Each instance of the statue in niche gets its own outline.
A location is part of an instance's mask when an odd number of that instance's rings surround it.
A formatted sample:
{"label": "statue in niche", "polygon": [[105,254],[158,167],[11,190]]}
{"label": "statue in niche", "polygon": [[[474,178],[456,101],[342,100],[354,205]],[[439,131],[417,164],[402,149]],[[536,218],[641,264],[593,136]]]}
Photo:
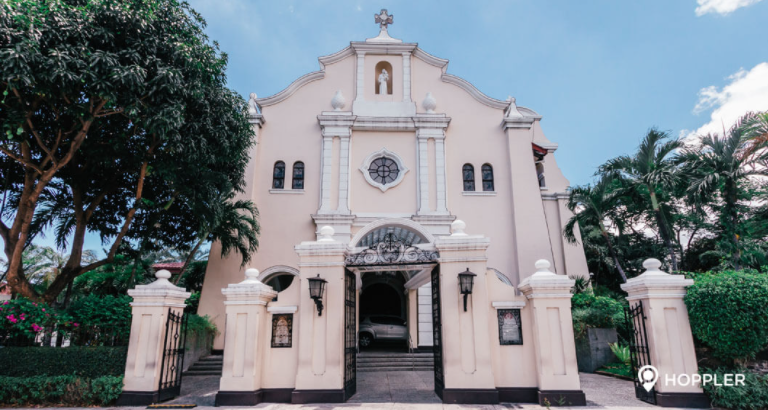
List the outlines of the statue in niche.
{"label": "statue in niche", "polygon": [[250,116],[254,116],[259,114],[260,110],[260,108],[256,100],[257,100],[257,94],[255,93],[250,93],[248,104],[248,113]]}
{"label": "statue in niche", "polygon": [[384,95],[388,94],[388,85],[387,85],[389,78],[389,76],[386,70],[387,69],[382,69],[382,71],[378,78],[379,86],[379,94]]}

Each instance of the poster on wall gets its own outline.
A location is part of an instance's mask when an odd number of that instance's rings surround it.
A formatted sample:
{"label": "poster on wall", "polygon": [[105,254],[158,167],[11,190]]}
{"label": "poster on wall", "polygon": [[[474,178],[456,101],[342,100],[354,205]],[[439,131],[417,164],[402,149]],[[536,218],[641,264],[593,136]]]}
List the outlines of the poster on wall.
{"label": "poster on wall", "polygon": [[272,335],[271,348],[290,348],[292,345],[292,330],[293,314],[273,314]]}
{"label": "poster on wall", "polygon": [[520,314],[520,309],[498,309],[497,313],[498,315],[499,337],[501,345],[523,345],[522,332],[522,328]]}

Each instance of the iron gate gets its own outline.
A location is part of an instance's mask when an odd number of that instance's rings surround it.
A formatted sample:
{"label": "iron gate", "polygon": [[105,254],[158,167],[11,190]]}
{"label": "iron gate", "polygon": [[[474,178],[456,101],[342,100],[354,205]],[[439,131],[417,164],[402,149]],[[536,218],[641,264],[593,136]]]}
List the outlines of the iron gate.
{"label": "iron gate", "polygon": [[344,388],[344,400],[346,401],[356,393],[356,366],[357,344],[356,319],[356,275],[349,270],[345,270],[345,368],[344,375],[345,379]]}
{"label": "iron gate", "polygon": [[649,391],[645,389],[639,379],[638,374],[639,369],[647,365],[651,365],[650,356],[648,345],[646,327],[646,316],[644,315],[643,304],[639,302],[633,306],[625,308],[625,315],[631,331],[629,344],[632,372],[634,383],[636,397],[642,401],[652,404],[656,404],[656,392],[654,387]]}
{"label": "iron gate", "polygon": [[158,400],[160,402],[174,398],[180,394],[184,355],[185,351],[187,320],[188,316],[181,312],[177,314],[169,309],[166,324],[163,354],[160,371],[160,380],[158,392]]}
{"label": "iron gate", "polygon": [[440,269],[438,264],[432,271],[431,276],[432,309],[433,329],[433,342],[434,364],[434,382],[435,392],[439,398],[443,399],[443,391],[445,384],[444,380],[443,363],[442,333],[441,322],[441,309],[440,286]]}

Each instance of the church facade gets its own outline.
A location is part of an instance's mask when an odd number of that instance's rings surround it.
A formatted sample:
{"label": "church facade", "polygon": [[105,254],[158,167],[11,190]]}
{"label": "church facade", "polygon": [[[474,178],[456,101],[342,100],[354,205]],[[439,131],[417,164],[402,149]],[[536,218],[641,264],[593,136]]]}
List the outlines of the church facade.
{"label": "church facade", "polygon": [[212,246],[198,314],[210,316],[220,331],[213,348],[224,353],[224,370],[217,402],[222,405],[278,401],[301,403],[345,401],[354,391],[357,352],[377,337],[362,324],[372,314],[401,320],[407,331],[399,336],[410,351],[435,351],[435,391],[445,402],[492,403],[500,401],[541,402],[566,397],[572,405],[584,402],[577,374],[570,311],[570,276],[589,277],[582,245],[565,243],[561,230],[572,214],[566,207],[568,182],[555,161],[556,144],[547,139],[541,127],[541,115],[509,98],[503,101],[485,95],[466,80],[448,73],[448,61],[429,54],[414,44],[391,38],[387,29],[393,18],[384,11],[376,16],[381,31],[377,37],[353,43],[335,54],[319,58],[320,70],[306,74],[275,95],[261,99],[251,94],[249,113],[257,138],[247,170],[245,198],[255,201],[260,211],[261,245],[247,267],[241,267],[239,255],[221,256],[218,244]]}

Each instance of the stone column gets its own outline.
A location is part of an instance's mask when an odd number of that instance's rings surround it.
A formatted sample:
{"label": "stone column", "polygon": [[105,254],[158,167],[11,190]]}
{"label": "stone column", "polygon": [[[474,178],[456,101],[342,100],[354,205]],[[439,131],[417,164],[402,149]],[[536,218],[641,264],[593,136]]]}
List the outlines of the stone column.
{"label": "stone column", "polygon": [[417,349],[419,345],[418,338],[418,294],[417,289],[406,289],[407,303],[407,315],[408,331],[410,338],[409,347],[413,349]]}
{"label": "stone column", "polygon": [[656,259],[648,259],[642,264],[646,271],[642,274],[628,281],[620,286],[628,295],[627,299],[632,307],[642,303],[645,319],[645,326],[650,354],[650,364],[658,370],[659,378],[655,385],[657,405],[664,407],[684,407],[707,408],[711,405],[698,384],[680,385],[667,380],[682,375],[692,376],[699,373],[693,339],[686,306],[683,299],[686,294],[686,287],[691,286],[694,281],[681,275],[671,275],[660,270],[661,262]]}
{"label": "stone column", "polygon": [[269,286],[264,284],[258,280],[259,273],[258,269],[246,269],[245,280],[236,284],[231,284],[221,292],[225,295],[225,306],[226,322],[223,365],[219,391],[216,396],[216,406],[233,406],[256,405],[262,401],[261,378],[264,348],[269,336],[268,314],[265,305],[278,294]]}
{"label": "stone column", "polygon": [[331,207],[331,189],[332,171],[333,163],[332,159],[333,151],[333,136],[324,134],[322,138],[322,156],[321,161],[322,165],[321,188],[321,205],[318,211],[319,214],[329,213],[332,212]]}
{"label": "stone column", "polygon": [[[292,403],[336,403],[344,401],[344,370],[345,282],[345,257],[346,245],[333,239],[335,231],[331,227],[325,226],[320,229],[320,237],[317,241],[303,242],[294,248],[299,256],[300,278],[301,282],[298,327],[297,331],[299,355],[295,390],[292,394]],[[308,279],[319,276],[327,281],[322,301],[323,305],[322,316],[318,315],[318,311],[309,293]]]}
{"label": "stone column", "polygon": [[123,389],[116,405],[123,406],[145,406],[157,402],[160,379],[160,373],[163,355],[167,319],[170,312],[181,315],[185,307],[185,301],[191,294],[182,288],[175,286],[168,280],[172,274],[166,270],[161,270],[155,273],[156,281],[148,285],[137,285],[135,289],[129,290],[128,294],[133,298],[132,307],[132,318]]}
{"label": "stone column", "polygon": [[411,102],[411,53],[409,52],[402,53],[403,71],[403,102]]}
{"label": "stone column", "polygon": [[533,324],[533,340],[537,370],[538,398],[539,404],[546,405],[545,399],[551,404],[555,404],[564,399],[567,405],[576,406],[586,406],[585,396],[580,386],[571,312],[571,291],[574,281],[563,275],[557,275],[549,270],[551,263],[546,260],[540,260],[535,263],[537,271],[532,275],[523,279],[518,288],[531,302]]}
{"label": "stone column", "polygon": [[[486,277],[487,261],[486,251],[491,240],[481,235],[468,235],[464,233],[465,222],[456,219],[451,226],[453,232],[450,236],[438,238],[435,245],[440,255],[440,287],[443,363],[445,386],[442,397],[444,403],[491,404],[500,402],[493,374],[490,351],[490,334],[488,330],[490,301],[488,297]],[[457,275],[467,270],[476,273],[472,294],[468,297],[467,310],[464,310],[463,296],[459,292],[459,279]]]}
{"label": "stone column", "polygon": [[364,101],[364,93],[365,69],[364,71],[365,63],[365,52],[357,51],[356,76],[356,92],[355,101]]}

